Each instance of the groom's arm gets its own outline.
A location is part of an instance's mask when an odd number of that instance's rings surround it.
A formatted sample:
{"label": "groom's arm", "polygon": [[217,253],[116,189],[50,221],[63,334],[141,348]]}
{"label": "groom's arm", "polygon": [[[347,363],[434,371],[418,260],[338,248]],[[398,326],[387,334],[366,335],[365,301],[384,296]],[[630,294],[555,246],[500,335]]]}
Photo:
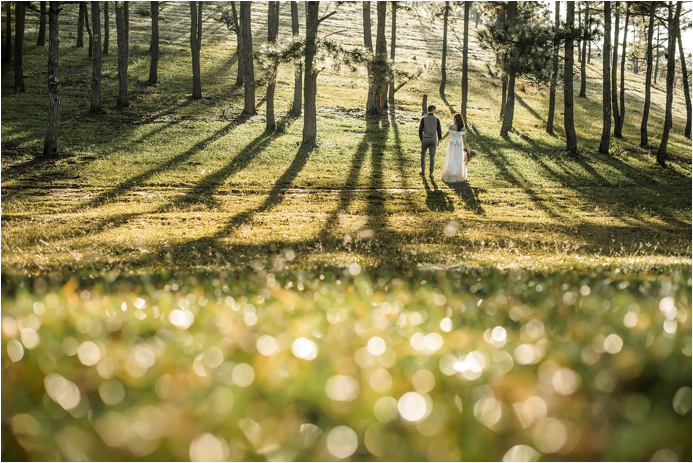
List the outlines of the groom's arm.
{"label": "groom's arm", "polygon": [[440,119],[438,119],[437,122],[437,131],[439,141],[441,138],[442,140],[442,132],[441,128]]}
{"label": "groom's arm", "polygon": [[420,121],[419,131],[419,135],[420,141],[422,141],[424,128],[424,122],[423,117]]}

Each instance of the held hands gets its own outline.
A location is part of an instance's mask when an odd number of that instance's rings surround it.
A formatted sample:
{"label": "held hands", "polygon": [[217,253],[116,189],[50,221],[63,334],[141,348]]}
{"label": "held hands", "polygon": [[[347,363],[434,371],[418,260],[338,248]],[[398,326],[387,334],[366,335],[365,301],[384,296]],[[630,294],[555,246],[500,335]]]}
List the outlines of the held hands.
{"label": "held hands", "polygon": [[436,147],[438,147],[440,145],[440,141],[439,139],[436,143]]}

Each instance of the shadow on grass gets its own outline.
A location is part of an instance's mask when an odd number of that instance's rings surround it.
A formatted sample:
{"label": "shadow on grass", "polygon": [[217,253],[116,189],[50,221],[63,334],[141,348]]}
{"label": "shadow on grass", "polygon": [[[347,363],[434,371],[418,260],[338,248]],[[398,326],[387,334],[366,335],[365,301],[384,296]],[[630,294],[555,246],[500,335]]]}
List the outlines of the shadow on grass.
{"label": "shadow on grass", "polygon": [[430,177],[431,186],[430,187],[426,176],[422,176],[422,181],[426,194],[426,205],[429,210],[437,212],[449,212],[454,211],[454,205],[452,200],[448,197],[447,193],[439,188],[433,177]]}
{"label": "shadow on grass", "polygon": [[455,183],[449,185],[456,195],[464,201],[466,209],[471,211],[477,215],[484,215],[485,213],[479,198],[479,193],[483,191],[483,189],[471,187],[468,182],[461,182]]}

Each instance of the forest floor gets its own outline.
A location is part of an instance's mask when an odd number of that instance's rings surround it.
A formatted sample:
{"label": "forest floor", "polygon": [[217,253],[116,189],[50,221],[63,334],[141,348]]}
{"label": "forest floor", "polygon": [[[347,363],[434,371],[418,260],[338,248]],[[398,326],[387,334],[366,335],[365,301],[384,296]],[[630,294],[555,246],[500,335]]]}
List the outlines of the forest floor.
{"label": "forest floor", "polygon": [[[425,66],[426,72],[397,93],[396,103],[380,121],[365,121],[366,71],[336,70],[328,61],[318,78],[318,144],[312,151],[301,146],[302,120],[286,117],[293,93],[293,69],[280,68],[276,105],[282,131],[265,132],[263,88],[258,86],[258,116],[241,117],[243,89],[236,86],[235,36],[220,23],[217,4],[205,4],[202,55],[203,100],[192,101],[187,3],[166,3],[161,15],[161,55],[158,86],[148,86],[148,3],[131,4],[130,108],[117,111],[116,33],[112,18],[111,53],[104,58],[103,114],[88,113],[91,70],[86,48],[75,48],[76,5],[64,4],[61,22],[62,115],[58,158],[40,158],[46,121],[45,48],[35,47],[36,14],[28,12],[25,61],[26,94],[13,95],[11,66],[2,68],[2,181],[3,385],[59,371],[80,386],[84,411],[69,410],[76,422],[60,429],[65,410],[51,409],[32,415],[41,426],[13,425],[13,435],[3,430],[3,451],[43,458],[104,458],[103,441],[116,458],[157,454],[168,459],[192,458],[196,435],[208,431],[228,458],[329,459],[337,456],[329,441],[295,424],[312,423],[326,431],[341,422],[357,432],[359,448],[354,458],[499,459],[512,447],[523,458],[534,458],[524,442],[546,456],[558,452],[579,459],[691,458],[690,417],[675,415],[677,401],[690,405],[691,303],[691,142],[682,136],[685,112],[681,87],[676,88],[668,168],[657,167],[654,156],[664,122],[664,78],[653,90],[649,151],[638,147],[644,76],[627,73],[625,138],[613,140],[610,156],[597,153],[601,129],[601,65],[596,57],[588,67],[587,99],[574,99],[580,156],[566,157],[560,108],[556,113],[555,136],[546,135],[547,91],[519,81],[513,133],[499,137],[500,82],[489,74],[490,56],[479,47],[472,27],[467,141],[479,156],[469,164],[469,183],[447,186],[440,179],[446,144],[439,148],[434,179],[420,177],[418,130],[422,95],[438,107],[443,124],[459,104],[462,24],[452,24],[446,95],[438,95],[441,26],[420,10],[399,13],[396,63],[408,69]],[[425,370],[415,388],[431,417],[417,423],[368,416],[390,377],[390,396],[400,397],[416,372]],[[319,29],[347,46],[361,45],[360,7],[347,3]],[[144,432],[119,441],[112,433],[138,421],[146,403],[176,423],[155,439]],[[54,343],[65,338],[96,341],[100,360],[113,359],[113,371],[96,373],[68,346]],[[356,401],[328,398],[321,386],[336,373],[359,377],[362,393]],[[291,340],[302,338],[332,356],[307,363],[291,350]],[[255,48],[265,33],[265,3],[253,5]],[[389,347],[384,357],[365,354],[362,345],[373,336],[383,337]],[[7,365],[20,337],[32,363]],[[41,387],[18,398],[15,413],[41,400]],[[156,353],[156,366],[129,354],[135,344]],[[289,8],[282,3],[279,41],[290,37]],[[216,360],[204,360],[212,345],[225,355],[227,383]],[[174,385],[178,405],[161,405],[169,396],[159,390],[163,378]],[[469,362],[484,360],[478,371],[449,366],[474,350]],[[549,418],[526,410],[535,395],[549,407]],[[225,403],[237,419],[228,425],[223,414],[199,417]],[[98,383],[128,390],[125,402],[115,401]],[[562,435],[545,438],[541,426],[555,428],[558,418]],[[95,431],[83,421],[88,409],[99,416]],[[40,333],[40,346],[24,338],[27,328]],[[248,368],[248,364],[258,387],[244,389]],[[193,429],[183,429],[186,416],[197,417]],[[501,342],[490,335],[497,325],[504,329]],[[434,333],[421,346],[415,333]],[[301,382],[283,390],[285,376]],[[56,428],[54,446],[44,440]],[[292,448],[297,434],[306,445]],[[198,396],[213,386],[216,396]],[[666,425],[671,434],[650,432]],[[105,413],[102,399],[117,411]],[[6,438],[22,444],[6,447]]]}

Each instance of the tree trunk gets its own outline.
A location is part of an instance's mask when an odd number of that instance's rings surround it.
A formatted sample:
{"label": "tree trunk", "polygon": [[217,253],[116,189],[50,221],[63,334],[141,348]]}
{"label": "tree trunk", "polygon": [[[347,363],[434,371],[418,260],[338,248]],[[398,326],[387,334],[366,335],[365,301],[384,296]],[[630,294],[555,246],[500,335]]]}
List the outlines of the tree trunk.
{"label": "tree trunk", "polygon": [[652,44],[654,28],[654,23],[656,8],[656,2],[650,2],[650,11],[647,42],[646,62],[645,95],[645,99],[640,134],[640,146],[647,149],[648,147],[648,133],[647,129],[651,99],[651,91],[653,60],[653,46]]}
{"label": "tree trunk", "polygon": [[109,23],[110,25],[109,10],[109,2],[105,1],[103,4],[104,14],[104,26],[103,49],[103,55],[109,55],[109,36],[110,30]]}
{"label": "tree trunk", "polygon": [[[582,53],[580,70],[581,76],[581,81],[580,86],[579,97],[586,98],[586,82],[587,84],[586,68],[587,58],[586,60],[587,38],[587,34],[583,32],[583,46],[581,52]],[[587,25],[589,20],[589,6],[585,4],[584,20],[584,24]]]}
{"label": "tree trunk", "polygon": [[668,35],[667,66],[666,89],[665,122],[661,142],[657,154],[657,163],[664,167],[667,156],[667,147],[670,130],[673,124],[672,118],[673,88],[675,73],[675,58],[677,42],[677,37],[679,29],[679,20],[683,1],[678,1],[676,4],[676,11],[672,18],[672,2],[669,2]]}
{"label": "tree trunk", "polygon": [[610,144],[611,118],[611,83],[609,78],[611,67],[611,1],[604,1],[604,42],[602,51],[603,95],[602,101],[603,111],[603,129],[599,148],[599,152],[605,154],[609,154]]}
{"label": "tree trunk", "polygon": [[591,46],[592,40],[588,41],[588,48],[587,63],[590,64],[591,64]]}
{"label": "tree trunk", "polygon": [[91,1],[91,8],[93,34],[92,39],[93,42],[92,47],[93,51],[92,66],[91,98],[90,111],[96,113],[100,112],[102,108],[101,101],[102,60],[101,39],[100,10],[100,2],[96,1]]}
{"label": "tree trunk", "polygon": [[574,30],[574,8],[575,4],[572,0],[567,2],[566,24],[569,34],[565,41],[565,60],[564,83],[564,126],[566,133],[566,150],[569,155],[577,155],[577,141],[574,123],[573,80],[574,50],[573,40],[570,35]]}
{"label": "tree trunk", "polygon": [[427,103],[427,94],[424,94],[422,98],[422,115],[426,115],[428,113],[427,108],[428,104]]}
{"label": "tree trunk", "polygon": [[117,100],[117,107],[121,108],[129,106],[128,95],[128,39],[126,12],[130,6],[127,1],[115,1],[118,53],[118,72],[119,90]]}
{"label": "tree trunk", "polygon": [[243,50],[242,41],[242,27],[240,23],[235,1],[231,1],[233,19],[235,27],[236,33],[236,43],[237,47],[236,51],[237,57],[237,67],[236,86],[243,86],[244,68]]}
{"label": "tree trunk", "polygon": [[477,29],[479,25],[480,15],[478,11],[478,10],[475,9],[475,29]]}
{"label": "tree trunk", "polygon": [[[275,97],[276,73],[276,69],[275,68],[267,87],[266,102],[266,130],[269,132],[276,130],[276,125],[274,109]],[[278,32],[279,18],[279,1],[270,1],[268,4],[268,43],[276,44]]]}
{"label": "tree trunk", "polygon": [[318,27],[319,1],[309,1],[305,3],[306,13],[306,34],[305,57],[304,111],[303,144],[307,146],[314,146],[316,139],[316,90],[317,72],[314,68],[314,60],[316,52],[316,39]]}
{"label": "tree trunk", "polygon": [[[586,34],[583,33],[580,38],[578,38],[577,48],[578,62],[583,63],[582,54],[585,49],[586,49],[585,44],[586,40],[585,39]],[[578,1],[577,6],[578,30],[583,31],[582,22],[582,18],[581,13],[583,12],[581,3],[584,3]],[[584,11],[587,11],[587,5],[585,5]],[[585,24],[586,27],[586,21]]]}
{"label": "tree trunk", "polygon": [[[552,65],[552,71],[550,85],[550,91],[549,106],[546,130],[547,133],[553,135],[554,133],[553,127],[555,110],[557,82],[559,66],[559,53],[560,39],[556,33],[554,40],[554,45]],[[560,1],[555,1],[555,26],[557,32],[560,25]]]}
{"label": "tree trunk", "polygon": [[[293,102],[291,110],[291,114],[298,117],[301,113],[302,105],[303,67],[301,64],[297,64],[295,70],[294,94],[293,98]],[[299,28],[298,1],[292,1],[291,4],[292,30],[292,35],[297,36],[300,32]]]}
{"label": "tree trunk", "polygon": [[[625,118],[625,80],[626,62],[627,40],[629,22],[630,12],[630,6],[628,2],[625,2],[626,8],[626,12],[624,28],[624,33],[621,56],[620,85],[619,95],[620,103],[619,119],[614,130],[614,136],[618,138],[622,138],[622,130]],[[617,65],[614,61],[613,66]]]}
{"label": "tree trunk", "polygon": [[373,54],[372,36],[371,13],[371,1],[362,1],[363,13],[364,40],[365,48]]}
{"label": "tree trunk", "polygon": [[202,26],[202,1],[190,1],[191,22],[190,43],[191,48],[193,81],[192,98],[195,99],[202,99],[200,61],[201,44]]}
{"label": "tree trunk", "polygon": [[24,78],[23,73],[23,44],[24,40],[25,18],[26,8],[27,2],[16,2],[15,7],[15,48],[14,71],[14,93],[21,93],[25,92]]}
{"label": "tree trunk", "polygon": [[36,45],[39,46],[45,46],[46,25],[47,7],[47,1],[40,1],[40,7],[39,24],[37,40]]}
{"label": "tree trunk", "polygon": [[653,75],[654,80],[653,84],[656,85],[657,83],[658,76],[659,70],[659,65],[660,55],[659,51],[660,45],[660,28],[658,23],[657,25],[657,34],[655,52],[655,62],[654,77]]}
{"label": "tree trunk", "polygon": [[[516,74],[513,68],[508,75],[508,83],[507,94],[505,103],[505,107],[502,125],[500,133],[501,136],[507,136],[512,128],[514,115],[515,91],[514,92]],[[508,2],[508,10],[507,17],[508,21],[511,26],[516,22],[517,14],[517,2]]]}
{"label": "tree trunk", "polygon": [[[377,64],[370,67],[369,74],[369,87],[367,105],[366,111],[369,116],[379,116],[386,107],[386,102],[388,83],[388,77],[387,72],[383,70],[383,64]],[[386,12],[387,2],[377,2],[377,25],[376,44],[374,60],[383,63],[387,61],[387,49],[385,35]]]}
{"label": "tree trunk", "polygon": [[84,45],[84,22],[86,15],[85,6],[84,2],[79,2],[78,7],[78,11],[79,11],[78,15],[77,32],[76,47],[81,49]]}
{"label": "tree trunk", "polygon": [[449,5],[449,1],[446,1],[444,8],[444,19],[443,42],[442,47],[441,70],[441,82],[439,92],[441,95],[445,95],[445,90],[447,77],[446,72],[447,41],[448,27],[448,19],[450,7]]}
{"label": "tree trunk", "polygon": [[4,2],[6,11],[6,23],[5,32],[6,36],[5,45],[3,49],[2,58],[2,62],[7,62],[11,61],[12,51],[12,1],[8,1]]}
{"label": "tree trunk", "polygon": [[464,18],[463,41],[462,79],[461,82],[461,112],[466,124],[467,118],[468,81],[468,62],[469,40],[469,21],[471,1],[464,2]]}
{"label": "tree trunk", "polygon": [[93,35],[92,30],[90,26],[89,13],[88,6],[88,2],[84,1],[86,2],[82,2],[84,5],[85,14],[84,19],[88,37],[88,57],[92,59],[93,53]]}
{"label": "tree trunk", "polygon": [[57,144],[58,132],[60,121],[61,105],[60,90],[58,53],[59,49],[59,38],[58,21],[60,8],[58,2],[51,1],[49,8],[49,39],[48,62],[48,89],[50,106],[46,136],[44,140],[43,156],[52,156],[57,155]]}
{"label": "tree trunk", "polygon": [[244,105],[243,114],[250,115],[256,114],[255,97],[255,85],[253,55],[251,21],[251,8],[252,2],[248,1],[243,1],[240,5],[240,21],[242,33],[242,42],[243,50],[242,54],[244,73]]}
{"label": "tree trunk", "polygon": [[150,44],[150,69],[148,83],[151,85],[155,85],[158,80],[159,41],[159,1],[150,1],[151,17],[151,26],[152,28]]}
{"label": "tree trunk", "polygon": [[691,118],[692,114],[691,107],[691,96],[689,84],[689,79],[683,45],[682,42],[681,30],[679,29],[677,36],[678,45],[682,71],[683,86],[686,104],[686,122],[684,135],[691,140]]}
{"label": "tree trunk", "polygon": [[502,121],[505,115],[506,104],[507,96],[508,81],[508,77],[505,73],[502,77],[502,81],[501,104],[500,115],[499,117],[501,121]]}
{"label": "tree trunk", "polygon": [[614,2],[615,12],[614,16],[613,49],[613,56],[611,62],[611,96],[614,131],[614,136],[620,138],[620,134],[616,135],[617,128],[619,127],[621,115],[619,110],[618,87],[618,51],[619,37],[620,15],[620,7],[619,2]]}
{"label": "tree trunk", "polygon": [[[393,64],[395,60],[396,54],[396,21],[397,1],[391,1],[391,30],[390,59]],[[390,104],[394,105],[395,101],[395,89],[394,74],[390,78],[389,93],[389,97],[388,99]]]}

